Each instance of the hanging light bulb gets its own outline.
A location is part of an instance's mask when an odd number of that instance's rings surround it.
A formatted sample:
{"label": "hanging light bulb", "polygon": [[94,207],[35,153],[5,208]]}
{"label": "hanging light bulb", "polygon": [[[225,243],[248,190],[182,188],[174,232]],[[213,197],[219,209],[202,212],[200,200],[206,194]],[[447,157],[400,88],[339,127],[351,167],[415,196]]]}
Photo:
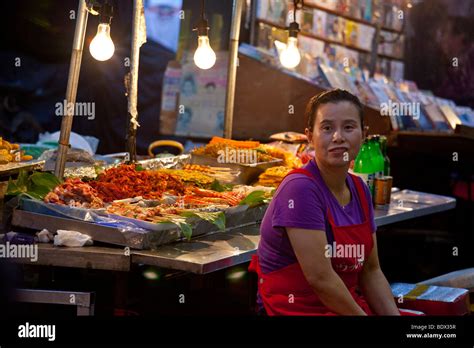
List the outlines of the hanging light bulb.
{"label": "hanging light bulb", "polygon": [[293,37],[289,37],[288,42],[285,48],[281,53],[279,58],[281,63],[284,67],[292,69],[293,68],[294,68],[300,63],[301,57],[300,53],[297,46],[297,38]]}
{"label": "hanging light bulb", "polygon": [[198,37],[198,47],[194,54],[194,62],[198,68],[206,70],[211,68],[215,65],[216,59],[216,55],[210,45],[209,40],[208,34],[209,28],[207,20],[204,17],[204,0],[202,0],[201,7],[201,17],[197,27],[192,30],[197,31]]}
{"label": "hanging light bulb", "polygon": [[97,34],[91,42],[89,48],[91,54],[96,60],[101,61],[105,61],[109,59],[113,56],[115,50],[115,46],[110,36],[110,25],[113,14],[113,9],[111,5],[107,2],[100,7],[100,22],[98,26]]}
{"label": "hanging light bulb", "polygon": [[110,36],[110,24],[99,23],[97,34],[91,42],[89,48],[91,54],[96,60],[101,61],[105,61],[109,59],[113,56],[115,49],[114,44]]}
{"label": "hanging light bulb", "polygon": [[213,67],[216,61],[216,55],[210,45],[208,36],[198,36],[198,47],[195,52],[194,57],[194,61],[196,65],[201,69],[207,70]]}
{"label": "hanging light bulb", "polygon": [[294,21],[290,23],[288,30],[289,30],[289,35],[287,43],[285,48],[281,52],[279,56],[280,61],[283,66],[290,69],[295,68],[299,64],[301,60],[301,56],[297,45],[298,41],[297,37],[299,30],[299,26],[296,20],[297,0],[294,1],[293,17]]}

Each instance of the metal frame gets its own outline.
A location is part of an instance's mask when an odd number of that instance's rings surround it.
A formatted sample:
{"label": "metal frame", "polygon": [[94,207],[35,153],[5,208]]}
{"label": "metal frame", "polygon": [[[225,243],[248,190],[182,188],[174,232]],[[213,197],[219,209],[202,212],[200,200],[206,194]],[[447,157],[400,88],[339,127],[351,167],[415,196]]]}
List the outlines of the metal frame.
{"label": "metal frame", "polygon": [[[17,289],[15,299],[16,302],[49,304],[70,305],[77,307],[77,316],[94,316],[95,298],[95,292],[89,292],[61,291],[49,290],[22,289]],[[74,296],[74,301],[71,303],[71,296]]]}
{"label": "metal frame", "polygon": [[227,78],[226,104],[225,109],[224,132],[224,137],[230,139],[232,135],[233,117],[235,96],[236,76],[238,64],[238,49],[240,30],[242,12],[244,4],[244,0],[234,0],[233,5],[233,12],[230,37],[229,50],[228,75]]}

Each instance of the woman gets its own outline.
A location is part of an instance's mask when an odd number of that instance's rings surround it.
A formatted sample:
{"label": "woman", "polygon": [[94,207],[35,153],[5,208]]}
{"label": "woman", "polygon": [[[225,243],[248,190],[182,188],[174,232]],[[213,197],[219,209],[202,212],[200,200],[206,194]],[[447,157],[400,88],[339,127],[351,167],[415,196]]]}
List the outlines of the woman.
{"label": "woman", "polygon": [[363,141],[363,108],[357,97],[344,90],[330,90],[312,98],[306,108],[308,127],[305,131],[309,142],[315,147],[315,157],[301,169],[292,171],[283,181],[276,192],[262,222],[260,244],[249,268],[259,274],[258,305],[269,315],[399,315],[390,287],[379,265],[373,211],[369,189],[361,179],[348,173],[350,161],[355,158]]}

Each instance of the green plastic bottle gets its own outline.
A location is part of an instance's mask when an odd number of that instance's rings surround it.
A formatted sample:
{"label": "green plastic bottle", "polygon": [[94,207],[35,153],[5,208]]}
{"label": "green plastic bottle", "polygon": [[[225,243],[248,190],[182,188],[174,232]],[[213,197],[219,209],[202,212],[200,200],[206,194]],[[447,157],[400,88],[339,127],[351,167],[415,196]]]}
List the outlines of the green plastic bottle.
{"label": "green plastic bottle", "polygon": [[387,137],[382,135],[381,137],[380,135],[380,143],[381,149],[384,159],[384,176],[390,176],[390,160],[387,154]]}
{"label": "green plastic bottle", "polygon": [[376,165],[372,158],[373,157],[370,151],[369,146],[369,141],[370,140],[366,139],[363,144],[354,162],[353,173],[363,179],[369,187],[370,191],[373,196],[374,188],[374,182],[376,170]]}
{"label": "green plastic bottle", "polygon": [[371,154],[375,167],[375,178],[379,178],[383,176],[384,174],[384,158],[380,147],[380,143],[379,140],[380,136],[378,135],[374,135],[370,137],[369,138],[369,150]]}

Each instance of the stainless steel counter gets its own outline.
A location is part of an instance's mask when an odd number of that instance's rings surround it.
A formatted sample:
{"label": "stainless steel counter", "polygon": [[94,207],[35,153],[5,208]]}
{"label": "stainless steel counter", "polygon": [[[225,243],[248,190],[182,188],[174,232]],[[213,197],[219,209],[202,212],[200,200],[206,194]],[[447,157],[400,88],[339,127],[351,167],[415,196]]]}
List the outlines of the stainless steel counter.
{"label": "stainless steel counter", "polygon": [[[145,251],[131,251],[127,255],[123,249],[112,247],[57,248],[50,245],[40,245],[39,256],[37,264],[44,265],[53,265],[69,267],[92,268],[129,271],[132,264],[141,264],[152,265],[164,268],[202,274],[208,273],[247,262],[256,251],[260,239],[259,230],[259,225],[246,226],[227,232],[219,232],[196,238],[188,242],[179,242],[159,247],[155,250]],[[389,209],[375,209],[374,213],[377,226],[382,226],[455,208],[456,202],[454,198],[406,190],[402,190],[392,194],[392,201]]]}

